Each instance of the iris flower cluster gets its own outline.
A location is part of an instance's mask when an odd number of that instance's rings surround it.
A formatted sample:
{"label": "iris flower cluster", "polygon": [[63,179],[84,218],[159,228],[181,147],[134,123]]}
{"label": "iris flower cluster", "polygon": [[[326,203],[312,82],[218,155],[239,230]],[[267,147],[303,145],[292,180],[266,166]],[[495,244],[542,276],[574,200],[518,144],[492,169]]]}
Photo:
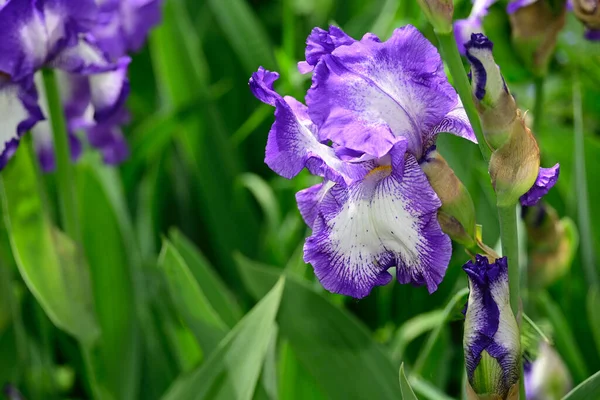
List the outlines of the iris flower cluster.
{"label": "iris flower cluster", "polygon": [[[331,26],[328,31],[316,27],[308,37],[305,58],[298,66],[300,73],[312,73],[312,84],[306,95],[306,105],[292,97],[280,95],[274,88],[278,73],[259,68],[248,81],[252,92],[260,101],[275,107],[275,120],[268,135],[265,162],[276,173],[290,180],[305,168],[323,181],[296,194],[299,212],[313,232],[304,245],[304,260],[312,265],[319,281],[329,291],[359,298],[368,295],[375,286],[385,285],[393,279],[390,270],[394,268],[398,282],[426,286],[430,293],[436,290],[443,278],[452,253],[451,239],[463,244],[474,257],[463,267],[469,278],[471,292],[466,315],[465,353],[471,398],[515,398],[518,392],[519,368],[521,357],[518,326],[509,301],[508,261],[483,244],[475,224],[474,205],[468,192],[435,147],[438,133],[448,132],[476,143],[476,138],[457,94],[446,78],[442,61],[435,47],[413,26],[398,28],[386,42],[369,33],[357,41],[337,27]],[[501,207],[514,206],[518,201],[527,206],[535,205],[556,183],[560,166],[541,168],[539,149],[493,58],[491,42],[482,34],[473,34],[463,49],[471,66],[473,100],[481,121],[486,144],[492,152],[489,173]],[[451,21],[451,14],[443,5],[427,9],[445,12],[436,21]],[[443,28],[451,26],[450,22],[437,24]]]}
{"label": "iris flower cluster", "polygon": [[120,131],[120,125],[128,120],[127,113],[123,106],[129,91],[127,69],[130,62],[127,52],[139,49],[149,30],[160,19],[160,0],[8,0],[0,3],[0,105],[5,114],[0,125],[0,167],[4,167],[15,152],[23,135],[28,131],[32,132],[35,148],[44,172],[55,169],[55,163],[51,130],[47,120],[48,110],[40,74],[41,69],[54,69],[56,73],[67,124],[72,159],[77,159],[83,149],[76,132],[83,131],[89,144],[100,151],[106,163],[112,164],[122,162],[128,155],[127,145]]}

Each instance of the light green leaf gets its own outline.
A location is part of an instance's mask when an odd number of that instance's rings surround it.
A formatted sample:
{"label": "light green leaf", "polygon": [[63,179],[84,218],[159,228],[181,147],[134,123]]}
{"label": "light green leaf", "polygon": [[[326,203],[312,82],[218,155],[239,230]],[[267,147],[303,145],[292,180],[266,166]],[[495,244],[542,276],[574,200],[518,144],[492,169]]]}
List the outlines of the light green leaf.
{"label": "light green leaf", "polygon": [[[400,396],[400,388],[397,382],[397,370],[384,352],[381,346],[373,340],[370,332],[354,317],[345,311],[333,305],[325,298],[311,289],[306,283],[288,275],[281,306],[277,321],[280,329],[280,334],[286,338],[300,362],[314,378],[324,394],[330,399],[369,398],[397,400]],[[236,259],[243,278],[250,293],[259,299],[277,280],[281,270],[272,267],[262,266],[237,254]]]}
{"label": "light green leaf", "polygon": [[110,199],[113,195],[118,197],[119,193],[109,193],[111,188],[105,184],[119,181],[103,179],[91,163],[82,163],[78,171],[79,209],[84,249],[89,266],[97,316],[102,333],[98,346],[99,350],[99,358],[105,374],[105,386],[116,399],[127,399],[136,397],[140,360],[139,342],[135,308],[136,303],[132,269],[137,251],[124,237],[125,229],[121,225],[121,220],[127,218],[126,211],[116,209],[117,199]]}
{"label": "light green leaf", "polygon": [[159,260],[159,266],[164,272],[171,297],[178,312],[194,334],[204,353],[209,354],[216,348],[220,340],[224,337],[228,330],[227,326],[211,306],[182,257],[171,243],[165,238]]}
{"label": "light green leaf", "polygon": [[28,148],[23,147],[2,173],[1,191],[5,224],[9,233],[12,250],[22,277],[30,290],[54,324],[77,338],[84,343],[91,344],[97,339],[99,331],[95,316],[91,293],[88,267],[82,255],[72,240],[52,226],[43,206],[37,180],[34,162]]}
{"label": "light green leaf", "polygon": [[322,392],[318,386],[314,378],[304,366],[300,362],[288,340],[284,339],[280,343],[278,364],[279,368],[279,398],[283,400],[302,400],[306,399],[317,400],[326,400],[327,398]]}
{"label": "light green leaf", "polygon": [[587,400],[596,399],[600,398],[600,371],[599,371],[587,379],[575,388],[562,399],[564,400]]}
{"label": "light green leaf", "polygon": [[284,279],[280,279],[270,292],[248,313],[220,343],[218,347],[200,368],[190,374],[178,378],[164,397],[164,400],[202,399],[219,400],[248,400],[252,398],[269,344],[276,332],[275,318],[278,311],[285,283]]}
{"label": "light green leaf", "polygon": [[173,245],[184,260],[204,295],[214,310],[228,327],[233,327],[241,318],[243,314],[238,304],[229,289],[214,270],[209,262],[195,245],[178,230],[174,228],[169,231],[169,236]]}
{"label": "light green leaf", "polygon": [[404,363],[402,363],[399,370],[399,377],[401,393],[403,400],[418,400],[407,379],[404,370]]}

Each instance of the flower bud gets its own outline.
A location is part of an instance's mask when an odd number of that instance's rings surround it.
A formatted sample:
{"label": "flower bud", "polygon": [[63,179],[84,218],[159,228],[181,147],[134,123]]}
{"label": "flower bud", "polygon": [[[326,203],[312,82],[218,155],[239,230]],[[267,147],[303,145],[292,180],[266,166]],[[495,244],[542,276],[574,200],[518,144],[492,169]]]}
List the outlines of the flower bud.
{"label": "flower bud", "polygon": [[498,148],[509,138],[511,127],[515,121],[517,108],[513,97],[510,93],[499,68],[496,64],[492,54],[493,44],[485,35],[478,33],[471,35],[471,39],[465,45],[467,58],[471,66],[473,98],[480,117],[486,141],[494,149]]}
{"label": "flower bud", "polygon": [[544,341],[540,343],[537,356],[533,362],[526,362],[524,365],[524,381],[527,400],[535,400],[558,399],[563,398],[572,387],[572,379],[569,372],[561,358],[554,348]]}
{"label": "flower bud", "polygon": [[588,40],[600,41],[600,0],[573,0],[572,3],[574,12],[577,17],[587,28],[585,36]]}
{"label": "flower bud", "polygon": [[469,399],[494,399],[501,400],[518,398],[518,383],[521,357],[519,329],[510,305],[507,257],[502,257],[490,263],[487,257],[476,255],[476,262],[469,261],[463,267],[469,279],[470,292],[467,307],[463,340],[468,382],[467,390]]}
{"label": "flower bud", "polygon": [[497,205],[501,207],[516,204],[524,194],[530,190],[536,181],[539,172],[540,160],[539,148],[536,141],[531,132],[525,125],[524,116],[517,109],[517,119],[513,125],[509,138],[501,147],[493,152],[490,160],[489,171],[497,198]]}
{"label": "flower bud", "polygon": [[420,165],[433,189],[443,204],[438,211],[438,221],[443,231],[447,234],[455,241],[469,248],[475,245],[475,227],[476,225],[474,204],[468,191],[442,156],[437,151],[435,145],[428,149],[424,158]]}
{"label": "flower bud", "polygon": [[523,207],[522,215],[527,229],[528,263],[528,280],[533,287],[544,288],[554,283],[568,272],[576,252],[578,243],[578,234],[574,222],[567,217],[559,220],[557,213],[553,208],[543,202],[533,207]]}
{"label": "flower bud", "polygon": [[542,76],[546,74],[550,58],[554,51],[559,31],[564,27],[566,19],[566,7],[564,1],[558,1],[540,0],[533,2],[521,0],[516,0],[509,4],[507,10],[510,16],[513,46],[529,70],[536,76]]}
{"label": "flower bud", "polygon": [[452,32],[452,24],[454,8],[453,4],[453,0],[418,0],[419,5],[427,17],[433,27],[435,32],[445,34]]}

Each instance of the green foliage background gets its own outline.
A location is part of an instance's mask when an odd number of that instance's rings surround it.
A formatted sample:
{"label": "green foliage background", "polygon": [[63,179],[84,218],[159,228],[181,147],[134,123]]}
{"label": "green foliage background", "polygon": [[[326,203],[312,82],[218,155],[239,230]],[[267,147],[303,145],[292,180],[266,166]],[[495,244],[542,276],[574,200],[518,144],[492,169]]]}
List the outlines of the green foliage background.
{"label": "green foliage background", "polygon": [[[2,174],[2,206],[6,224],[0,239],[0,384],[11,383],[29,399],[87,398],[118,399],[402,399],[398,373],[402,361],[409,381],[419,398],[440,399],[463,397],[462,314],[466,283],[461,267],[468,257],[457,244],[445,279],[436,293],[395,283],[375,289],[370,296],[360,301],[324,292],[302,259],[302,242],[309,233],[297,210],[293,194],[317,181],[306,173],[290,181],[277,176],[263,164],[264,149],[274,110],[254,99],[247,87],[248,76],[260,65],[280,72],[279,91],[302,99],[310,81],[296,71],[296,61],[303,60],[304,42],[312,27],[337,23],[356,39],[371,31],[386,39],[396,27],[413,23],[435,44],[435,36],[415,2],[407,0],[166,0],[162,24],[151,34],[147,47],[134,57],[130,72],[132,90],[128,105],[134,118],[126,130],[132,157],[117,169],[104,167],[90,150],[76,167],[83,255],[56,229],[57,197],[54,175],[41,177],[25,145]],[[600,188],[596,175],[600,169],[600,45],[584,42],[580,23],[570,14],[545,81],[542,127],[537,133],[545,167],[561,162],[561,178],[546,200],[562,215],[577,219],[578,192],[574,189],[573,84],[575,75],[583,88],[586,169],[595,255],[600,260]],[[529,292],[530,315],[553,340],[577,384],[600,369],[600,299],[586,280],[579,254],[565,277],[544,292]],[[496,245],[499,232],[491,185],[477,146],[453,137],[441,136],[437,147],[472,193],[486,244]],[[493,6],[485,22],[485,31],[494,42],[496,59],[522,110],[534,109],[534,82],[514,50],[504,3]],[[456,2],[455,19],[469,15],[470,1]]]}

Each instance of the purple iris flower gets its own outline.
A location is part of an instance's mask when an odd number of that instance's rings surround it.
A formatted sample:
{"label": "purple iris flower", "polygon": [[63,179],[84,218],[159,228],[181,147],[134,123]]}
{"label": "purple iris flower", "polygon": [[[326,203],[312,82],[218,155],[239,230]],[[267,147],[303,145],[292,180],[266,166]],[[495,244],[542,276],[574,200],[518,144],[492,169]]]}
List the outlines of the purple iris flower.
{"label": "purple iris flower", "polygon": [[524,380],[526,399],[531,400],[559,399],[564,397],[572,387],[573,383],[569,371],[564,362],[554,348],[542,340],[537,351],[537,355],[533,361],[526,361],[524,364]]}
{"label": "purple iris flower", "polygon": [[381,42],[375,35],[367,34],[359,42],[347,36],[340,28],[331,27],[329,32],[315,28],[308,39],[306,63],[300,64],[301,71],[314,69],[313,82],[307,96],[308,107],[289,96],[282,97],[272,87],[279,74],[259,68],[249,81],[253,94],[260,100],[275,107],[275,121],[268,135],[265,161],[274,172],[291,179],[305,167],[313,174],[324,178],[322,183],[299,192],[296,199],[305,222],[314,230],[304,246],[304,260],[312,265],[322,285],[329,291],[361,298],[369,294],[373,287],[389,283],[393,278],[387,270],[395,266],[398,282],[426,286],[430,293],[436,290],[445,273],[452,251],[450,238],[442,232],[436,216],[441,203],[419,165],[440,132],[448,132],[476,141],[456,93],[445,76],[441,59],[435,48],[412,25],[395,30],[389,41]]}
{"label": "purple iris flower", "polygon": [[151,28],[159,23],[161,15],[162,0],[98,0],[99,14],[98,22],[94,27],[92,31],[102,49],[113,59],[120,57],[131,51],[137,51],[142,47]]}
{"label": "purple iris flower", "polygon": [[520,345],[519,329],[510,305],[507,258],[503,257],[490,264],[487,257],[476,255],[476,260],[467,262],[463,267],[469,279],[470,292],[467,307],[465,323],[464,340],[465,361],[469,383],[477,394],[498,395],[500,399],[506,396],[519,379]]}
{"label": "purple iris flower", "polygon": [[[96,122],[100,122],[109,118],[124,102],[128,89],[126,74],[129,58],[121,57],[116,60],[110,60],[89,32],[97,21],[98,10],[93,0],[7,0],[0,8],[0,62],[0,97],[5,104],[4,111],[12,117],[0,125],[0,158],[5,162],[13,154],[20,137],[26,130],[34,128],[35,123],[44,119],[44,107],[38,100],[38,90],[42,90],[42,85],[35,83],[34,76],[41,68],[52,68],[71,75],[85,77],[89,85],[86,93],[80,93],[76,100],[81,104],[78,108],[89,111]],[[51,168],[53,162],[46,152],[50,150],[48,129],[42,126],[38,131],[37,146],[44,170]],[[81,147],[73,146],[73,156],[76,157]]]}
{"label": "purple iris flower", "polygon": [[454,32],[455,38],[459,51],[462,55],[466,54],[465,44],[469,41],[473,33],[483,33],[483,19],[487,14],[489,8],[498,0],[474,0],[472,10],[468,18],[460,20],[456,20],[454,24]]}

